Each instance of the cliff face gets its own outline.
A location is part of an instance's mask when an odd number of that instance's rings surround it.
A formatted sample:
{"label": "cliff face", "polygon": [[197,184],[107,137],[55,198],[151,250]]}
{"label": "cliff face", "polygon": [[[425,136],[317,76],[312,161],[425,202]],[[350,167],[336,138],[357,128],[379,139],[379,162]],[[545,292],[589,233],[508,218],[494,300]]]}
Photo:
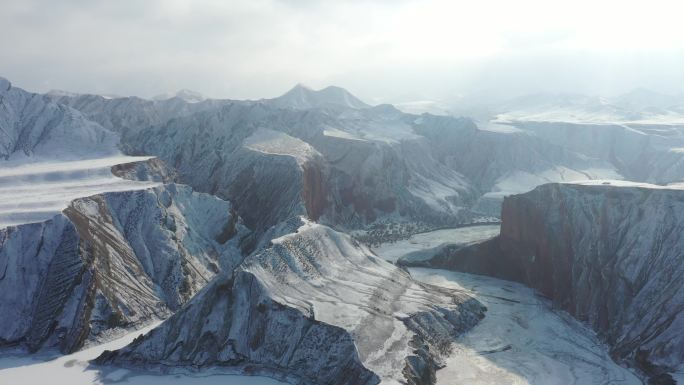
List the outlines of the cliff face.
{"label": "cliff face", "polygon": [[484,309],[480,303],[465,294],[448,292],[416,282],[403,270],[377,258],[366,248],[356,243],[348,236],[321,225],[305,222],[295,233],[274,239],[272,246],[248,257],[233,273],[219,276],[186,306],[152,332],[122,350],[105,353],[98,359],[99,363],[152,368],[181,366],[192,369],[220,367],[239,372],[266,373],[298,383],[315,384],[374,384],[382,381],[388,383],[430,384],[453,339],[473,326],[482,318]]}
{"label": "cliff face", "polygon": [[506,198],[502,212],[503,221],[500,239],[501,248],[510,260],[517,259],[522,269],[522,280],[539,290],[581,320],[586,321],[610,343],[616,356],[638,361],[646,371],[652,365],[672,368],[684,362],[684,244],[683,232],[684,191],[654,188],[618,187],[603,185],[544,185],[529,193]]}
{"label": "cliff face", "polygon": [[528,193],[507,197],[503,203],[501,233],[499,237],[477,244],[449,249],[431,259],[419,264],[489,275],[522,282],[538,290],[561,308],[586,322],[608,342],[615,357],[638,367],[653,378],[660,378],[684,361],[684,223],[681,219],[684,212],[684,191],[648,185],[636,186],[549,184],[539,187]]}
{"label": "cliff face", "polygon": [[[45,222],[0,229],[0,285],[0,345],[23,345],[34,351],[44,347],[69,352],[77,350],[87,342],[105,338],[110,329],[134,327],[153,318],[165,317],[186,302],[222,269],[232,270],[242,260],[238,240],[246,235],[246,230],[232,212],[229,203],[213,197],[195,193],[187,186],[169,185],[141,191],[102,194],[76,200],[61,214]],[[232,227],[232,240],[221,236],[227,227]]]}

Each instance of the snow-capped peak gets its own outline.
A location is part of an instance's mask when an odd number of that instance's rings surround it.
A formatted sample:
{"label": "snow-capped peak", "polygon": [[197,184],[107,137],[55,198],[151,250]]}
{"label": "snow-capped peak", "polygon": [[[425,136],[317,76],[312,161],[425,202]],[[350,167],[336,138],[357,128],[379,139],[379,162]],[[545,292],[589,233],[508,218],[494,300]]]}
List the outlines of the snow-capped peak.
{"label": "snow-capped peak", "polygon": [[80,94],[63,90],[55,89],[54,89],[47,92],[46,95],[50,96],[59,97],[75,97],[80,95]]}
{"label": "snow-capped peak", "polygon": [[198,92],[193,91],[186,89],[181,89],[176,93],[175,97],[185,100],[186,102],[193,103],[200,102],[204,100],[205,100],[204,96]]}
{"label": "snow-capped peak", "polygon": [[172,95],[170,94],[164,94],[158,95],[152,98],[153,100],[158,101],[169,100],[167,99],[177,98],[181,99],[189,103],[195,103],[200,102],[205,100],[204,96],[198,92],[186,89],[182,89]]}
{"label": "snow-capped peak", "polygon": [[315,90],[300,84],[298,84],[288,92],[277,98],[271,99],[272,102],[280,107],[299,109],[305,109],[326,106],[340,106],[357,109],[366,108],[371,107],[359,99],[343,88],[334,86],[329,86],[319,90]]}

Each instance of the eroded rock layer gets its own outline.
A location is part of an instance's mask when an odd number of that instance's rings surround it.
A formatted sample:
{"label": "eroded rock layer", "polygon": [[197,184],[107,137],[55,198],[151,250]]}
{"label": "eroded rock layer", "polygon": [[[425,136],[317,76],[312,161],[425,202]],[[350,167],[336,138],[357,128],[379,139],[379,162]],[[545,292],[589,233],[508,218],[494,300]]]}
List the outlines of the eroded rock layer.
{"label": "eroded rock layer", "polygon": [[[134,327],[155,318],[165,317],[186,302],[222,269],[232,270],[242,259],[238,242],[248,232],[233,213],[229,203],[207,195],[195,193],[188,187],[174,184],[147,190],[102,194],[76,200],[61,214],[46,222],[8,227],[0,231],[0,302],[4,306],[0,316],[0,345],[23,345],[34,351],[44,347],[54,347],[65,353],[77,350],[87,342],[105,338],[110,329]],[[230,227],[232,237],[222,236]]]}

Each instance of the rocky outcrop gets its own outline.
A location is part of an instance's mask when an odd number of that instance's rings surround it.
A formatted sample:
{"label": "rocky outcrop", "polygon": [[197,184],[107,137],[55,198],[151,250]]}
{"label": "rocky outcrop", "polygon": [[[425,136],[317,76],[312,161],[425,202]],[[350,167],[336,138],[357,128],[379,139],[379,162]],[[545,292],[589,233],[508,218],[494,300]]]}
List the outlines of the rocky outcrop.
{"label": "rocky outcrop", "polygon": [[102,354],[97,363],[160,369],[171,365],[196,370],[218,367],[233,371],[268,374],[295,383],[318,384],[374,384],[378,382],[420,384],[434,384],[434,373],[449,350],[453,339],[476,324],[483,316],[484,307],[466,294],[448,292],[413,281],[405,271],[375,257],[370,251],[347,236],[320,225],[305,222],[296,233],[274,239],[271,246],[247,258],[232,275],[226,274],[217,278],[186,306],[152,332],[122,350]]}
{"label": "rocky outcrop", "polygon": [[[73,352],[89,342],[105,339],[112,329],[134,327],[153,319],[165,317],[185,303],[221,270],[231,270],[242,261],[239,242],[248,233],[232,211],[229,203],[213,197],[195,193],[187,186],[169,185],[148,190],[102,194],[76,200],[61,214],[46,222],[9,227],[0,231],[0,285],[0,345],[22,345],[33,351],[43,348],[56,348],[63,352]],[[233,237],[222,236],[229,227]]]}
{"label": "rocky outcrop", "polygon": [[650,185],[620,185],[600,184],[590,185],[550,184],[541,186],[528,193],[509,197],[503,202],[501,236],[486,242],[446,251],[424,264],[520,281],[536,289],[553,300],[555,304],[591,326],[610,345],[613,356],[640,369],[656,383],[667,383],[667,372],[679,366],[684,360],[684,267],[682,255],[684,224],[680,217],[684,211],[684,190]]}
{"label": "rocky outcrop", "polygon": [[178,182],[178,176],[176,171],[168,167],[164,162],[157,158],[152,158],[145,161],[140,161],[118,164],[111,167],[111,173],[116,176],[127,180],[146,181],[165,183],[165,184]]}

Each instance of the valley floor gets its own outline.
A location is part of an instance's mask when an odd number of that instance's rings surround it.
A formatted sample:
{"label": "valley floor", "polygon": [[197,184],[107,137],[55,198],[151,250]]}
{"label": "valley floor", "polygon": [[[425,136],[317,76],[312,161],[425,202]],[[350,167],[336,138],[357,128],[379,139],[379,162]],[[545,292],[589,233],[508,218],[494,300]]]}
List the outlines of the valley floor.
{"label": "valley floor", "polygon": [[476,326],[457,341],[444,369],[437,372],[437,385],[499,385],[519,384],[523,385],[638,384],[642,383],[633,373],[612,361],[605,346],[600,343],[593,332],[566,313],[552,309],[549,302],[535,294],[534,290],[516,283],[475,275],[435,269],[409,268],[410,272],[417,280],[451,289],[470,293],[487,306],[488,310],[484,319]]}
{"label": "valley floor", "polygon": [[[482,276],[428,268],[410,268],[411,275],[419,281],[453,290],[468,292],[489,308],[484,319],[470,331],[459,338],[446,362],[446,367],[437,372],[437,385],[508,385],[513,384],[530,385],[642,384],[641,380],[627,369],[616,364],[592,331],[566,313],[552,309],[549,301],[537,295],[535,291],[521,284]],[[374,250],[378,255],[394,261],[407,253],[416,253],[419,245],[432,250],[439,244],[467,242],[492,232],[492,228],[476,226],[470,228],[438,231],[422,234],[416,239],[379,247]],[[462,239],[453,237],[460,234]]]}
{"label": "valley floor", "polygon": [[500,225],[476,225],[463,227],[442,229],[433,231],[415,234],[407,239],[382,244],[372,249],[374,253],[384,259],[391,262],[396,262],[401,257],[414,259],[424,257],[430,257],[448,244],[464,244],[479,241],[493,237],[499,234]]}

